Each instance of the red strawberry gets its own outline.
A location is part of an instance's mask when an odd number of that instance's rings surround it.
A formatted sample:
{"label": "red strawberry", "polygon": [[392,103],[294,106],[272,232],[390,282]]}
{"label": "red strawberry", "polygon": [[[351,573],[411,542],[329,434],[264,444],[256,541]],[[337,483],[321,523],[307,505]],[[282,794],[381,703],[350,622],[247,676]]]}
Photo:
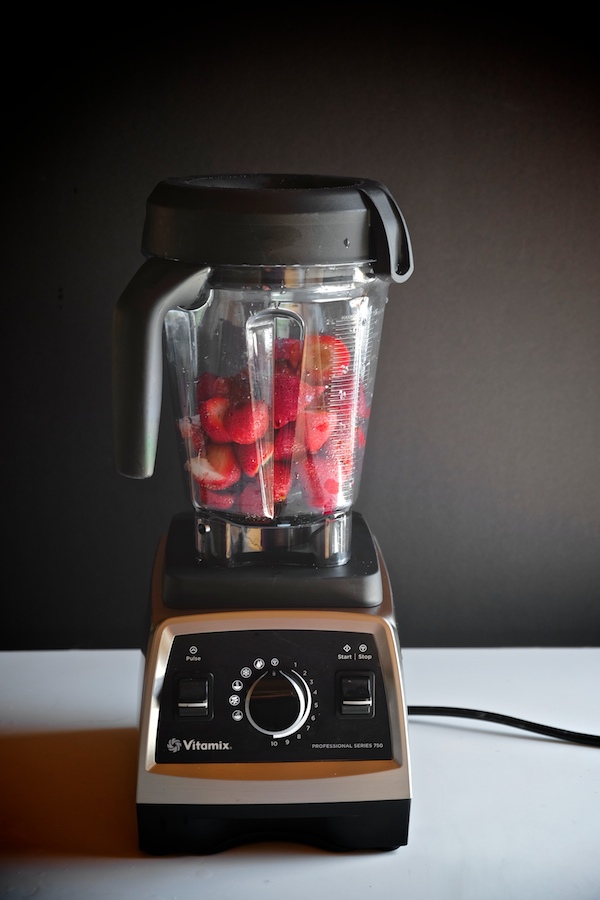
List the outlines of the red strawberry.
{"label": "red strawberry", "polygon": [[241,444],[250,444],[256,441],[266,433],[269,423],[269,410],[267,405],[264,401],[252,402],[248,400],[230,406],[226,412],[224,419],[225,426],[232,441]]}
{"label": "red strawberry", "polygon": [[350,350],[342,340],[332,335],[323,334],[306,337],[304,344],[304,357],[303,364],[306,377],[311,383],[328,384],[334,378],[341,377],[349,372],[351,361]]}
{"label": "red strawberry", "polygon": [[268,514],[264,507],[262,494],[259,483],[253,481],[246,485],[240,495],[238,502],[239,512],[247,516],[260,517],[266,517]]}
{"label": "red strawberry", "polygon": [[200,487],[200,503],[209,508],[223,510],[230,509],[233,505],[235,501],[235,495],[225,491],[218,491]]}
{"label": "red strawberry", "polygon": [[300,385],[299,400],[299,408],[305,408],[312,405],[316,405],[324,395],[326,390],[325,386],[321,385],[314,385],[302,380]]}
{"label": "red strawberry", "polygon": [[291,485],[291,467],[288,461],[275,461],[273,469],[273,494],[275,503],[281,503],[285,501]]}
{"label": "red strawberry", "polygon": [[301,356],[302,345],[298,339],[292,338],[278,338],[275,343],[275,359],[284,361],[289,364],[293,369],[297,369]]}
{"label": "red strawberry", "polygon": [[259,442],[248,444],[235,444],[235,451],[237,458],[243,472],[250,477],[254,477],[258,472],[261,467],[273,454],[274,450],[273,445],[270,441],[264,440]]}
{"label": "red strawberry", "polygon": [[335,422],[334,417],[326,410],[322,408],[316,409],[306,409],[304,412],[304,442],[306,449],[309,453],[317,452],[331,435]]}
{"label": "red strawberry", "polygon": [[205,456],[199,456],[190,460],[189,467],[193,476],[202,487],[217,491],[227,489],[237,482],[241,476],[241,470],[232,447],[228,444],[210,444],[206,449]]}
{"label": "red strawberry", "polygon": [[291,469],[289,463],[279,462],[274,462],[272,470],[267,472],[264,485],[265,491],[264,497],[261,489],[261,485],[258,478],[248,483],[244,488],[239,497],[239,511],[246,515],[272,518],[274,511],[274,506],[285,501],[291,484]]}
{"label": "red strawberry", "polygon": [[350,376],[334,379],[325,389],[325,401],[328,408],[335,412],[338,418],[345,420],[348,424],[354,419],[368,419],[370,415],[370,408],[362,381],[358,382]]}
{"label": "red strawberry", "polygon": [[274,449],[274,459],[277,460],[291,459],[296,447],[295,436],[295,424],[289,424],[279,429],[275,432]]}
{"label": "red strawberry", "polygon": [[205,372],[200,377],[197,384],[197,401],[200,402],[216,396],[229,396],[231,389],[230,379],[210,372]]}
{"label": "red strawberry", "polygon": [[185,417],[177,422],[181,436],[183,440],[190,440],[197,455],[201,451],[204,445],[204,434],[200,422],[199,416]]}
{"label": "red strawberry", "polygon": [[298,412],[298,404],[300,389],[300,378],[287,370],[275,371],[274,382],[273,413],[273,423],[275,428],[280,428],[296,419]]}
{"label": "red strawberry", "polygon": [[199,405],[199,420],[206,434],[213,442],[220,443],[228,443],[231,439],[225,423],[225,417],[229,407],[229,401],[227,397],[215,396],[203,401]]}
{"label": "red strawberry", "polygon": [[332,381],[325,390],[326,403],[328,408],[346,422],[350,422],[357,411],[357,399],[355,396],[355,384],[353,379],[349,378],[340,378]]}
{"label": "red strawberry", "polygon": [[327,514],[332,512],[340,506],[340,500],[345,500],[341,495],[342,481],[340,469],[337,463],[324,457],[308,455],[299,468],[300,482],[307,505],[315,511],[321,511]]}

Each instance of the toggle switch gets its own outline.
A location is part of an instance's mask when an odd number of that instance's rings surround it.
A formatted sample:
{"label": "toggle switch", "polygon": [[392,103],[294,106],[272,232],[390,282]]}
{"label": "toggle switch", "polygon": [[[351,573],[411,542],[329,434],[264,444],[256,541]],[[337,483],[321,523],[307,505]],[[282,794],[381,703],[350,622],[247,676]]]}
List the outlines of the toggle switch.
{"label": "toggle switch", "polygon": [[340,711],[341,715],[366,716],[373,716],[374,706],[374,682],[373,673],[365,672],[366,673],[344,674],[340,675]]}
{"label": "toggle switch", "polygon": [[177,694],[177,705],[178,713],[180,716],[208,718],[211,715],[210,704],[209,677],[205,676],[195,676],[180,679],[178,683]]}

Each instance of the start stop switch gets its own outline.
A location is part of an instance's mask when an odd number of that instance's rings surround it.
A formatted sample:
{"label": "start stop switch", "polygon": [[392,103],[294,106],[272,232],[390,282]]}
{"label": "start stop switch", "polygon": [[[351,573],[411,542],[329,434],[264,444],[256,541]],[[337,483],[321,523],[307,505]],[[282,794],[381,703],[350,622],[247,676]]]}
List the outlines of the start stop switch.
{"label": "start stop switch", "polygon": [[374,674],[370,672],[361,672],[357,673],[339,673],[338,680],[339,713],[343,716],[350,716],[371,717],[374,713]]}

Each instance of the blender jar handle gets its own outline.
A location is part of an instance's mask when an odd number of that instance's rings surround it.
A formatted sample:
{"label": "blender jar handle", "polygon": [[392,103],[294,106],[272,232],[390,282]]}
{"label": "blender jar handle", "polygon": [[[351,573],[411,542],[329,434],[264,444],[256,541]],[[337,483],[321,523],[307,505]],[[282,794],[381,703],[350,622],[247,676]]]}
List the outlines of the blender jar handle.
{"label": "blender jar handle", "polygon": [[373,230],[376,253],[375,273],[385,277],[390,276],[394,282],[401,283],[407,280],[413,272],[413,256],[409,234],[404,217],[394,198],[384,186],[376,182],[365,181],[357,187],[371,213],[371,226]]}
{"label": "blender jar handle", "polygon": [[165,259],[151,258],[146,261],[134,276],[117,302],[113,325],[113,399],[115,448],[117,469],[123,475],[134,478],[149,478],[154,471],[161,410],[163,370],[162,340],[164,319],[167,312],[179,306],[186,307],[194,303],[207,280],[210,268],[187,265]]}

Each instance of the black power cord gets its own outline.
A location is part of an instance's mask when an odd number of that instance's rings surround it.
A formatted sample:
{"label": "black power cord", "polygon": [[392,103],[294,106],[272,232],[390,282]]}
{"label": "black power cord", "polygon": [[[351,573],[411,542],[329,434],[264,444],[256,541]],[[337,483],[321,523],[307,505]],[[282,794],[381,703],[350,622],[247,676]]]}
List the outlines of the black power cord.
{"label": "black power cord", "polygon": [[593,746],[600,746],[600,735],[596,735],[581,733],[544,725],[505,715],[479,710],[454,707],[432,706],[412,706],[408,705],[407,710],[408,716],[442,716],[474,719],[482,721],[488,721],[552,737],[564,741]]}

